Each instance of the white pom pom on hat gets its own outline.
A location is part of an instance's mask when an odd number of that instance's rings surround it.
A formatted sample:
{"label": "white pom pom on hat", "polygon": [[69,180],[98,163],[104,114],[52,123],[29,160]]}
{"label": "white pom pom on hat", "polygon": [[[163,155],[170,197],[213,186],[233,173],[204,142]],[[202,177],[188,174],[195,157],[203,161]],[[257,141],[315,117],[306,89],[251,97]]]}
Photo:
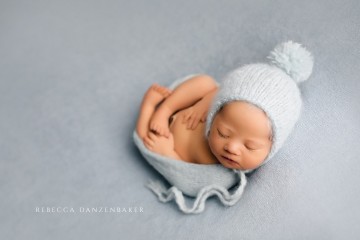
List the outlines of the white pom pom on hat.
{"label": "white pom pom on hat", "polygon": [[280,44],[276,46],[274,50],[269,53],[268,59],[270,59],[272,63],[287,73],[295,82],[299,83],[304,81],[308,79],[312,72],[313,64],[313,58],[310,52],[308,51],[298,43],[292,41],[288,41]]}
{"label": "white pom pom on hat", "polygon": [[230,72],[222,79],[219,90],[212,103],[207,118],[205,135],[208,137],[212,123],[216,114],[224,104],[234,101],[245,101],[258,107],[266,113],[271,123],[272,129],[272,146],[269,154],[261,165],[269,161],[281,147],[291,132],[300,115],[302,104],[301,95],[298,84],[308,79],[312,72],[313,66],[313,57],[310,52],[299,44],[292,41],[287,41],[276,46],[270,53],[268,57],[270,63],[260,63],[244,65]]}

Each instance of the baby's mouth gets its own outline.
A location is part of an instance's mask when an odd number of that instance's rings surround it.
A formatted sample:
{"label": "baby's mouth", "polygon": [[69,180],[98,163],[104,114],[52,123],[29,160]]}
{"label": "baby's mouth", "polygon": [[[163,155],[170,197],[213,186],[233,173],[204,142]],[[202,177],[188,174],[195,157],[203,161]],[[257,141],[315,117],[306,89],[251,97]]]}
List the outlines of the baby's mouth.
{"label": "baby's mouth", "polygon": [[221,157],[231,162],[236,163],[237,163],[237,162],[229,158],[222,155],[221,156]]}

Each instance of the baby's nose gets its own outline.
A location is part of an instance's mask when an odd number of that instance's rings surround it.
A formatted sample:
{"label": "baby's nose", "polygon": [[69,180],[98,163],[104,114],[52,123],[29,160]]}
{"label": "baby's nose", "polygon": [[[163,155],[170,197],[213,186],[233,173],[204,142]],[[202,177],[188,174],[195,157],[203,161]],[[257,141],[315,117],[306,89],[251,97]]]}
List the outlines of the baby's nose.
{"label": "baby's nose", "polygon": [[241,155],[241,151],[240,146],[239,146],[236,144],[229,144],[225,146],[225,151],[227,151],[229,153],[237,156]]}

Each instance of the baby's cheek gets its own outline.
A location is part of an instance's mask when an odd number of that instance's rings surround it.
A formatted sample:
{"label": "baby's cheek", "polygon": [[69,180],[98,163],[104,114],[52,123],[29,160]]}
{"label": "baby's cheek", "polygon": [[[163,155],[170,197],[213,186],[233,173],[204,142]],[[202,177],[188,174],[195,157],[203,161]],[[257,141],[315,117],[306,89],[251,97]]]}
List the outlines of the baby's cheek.
{"label": "baby's cheek", "polygon": [[264,153],[258,152],[257,153],[251,152],[253,153],[249,153],[244,156],[243,160],[243,166],[248,169],[256,168],[257,167],[262,163],[266,156],[264,156]]}
{"label": "baby's cheek", "polygon": [[266,150],[261,154],[261,158],[260,156],[258,164],[261,165],[264,161],[268,155],[270,153],[268,152],[270,151]]}

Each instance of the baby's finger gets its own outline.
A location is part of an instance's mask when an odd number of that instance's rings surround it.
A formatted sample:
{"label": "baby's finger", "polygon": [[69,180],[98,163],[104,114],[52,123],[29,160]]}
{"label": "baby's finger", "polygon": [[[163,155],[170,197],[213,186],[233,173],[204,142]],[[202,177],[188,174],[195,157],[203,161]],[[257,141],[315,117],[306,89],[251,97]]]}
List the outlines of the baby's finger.
{"label": "baby's finger", "polygon": [[153,148],[154,143],[150,138],[146,137],[144,137],[143,141],[146,147],[150,149],[152,149],[152,146]]}
{"label": "baby's finger", "polygon": [[152,147],[148,145],[148,144],[144,142],[145,147],[150,150],[152,150]]}
{"label": "baby's finger", "polygon": [[191,128],[191,124],[193,119],[191,118],[189,118],[187,122],[187,129],[190,129]]}
{"label": "baby's finger", "polygon": [[158,132],[157,131],[158,136],[164,136],[164,130],[160,128]]}
{"label": "baby's finger", "polygon": [[157,125],[156,128],[154,136],[155,135],[156,135],[157,132],[159,134],[161,131],[161,127]]}
{"label": "baby's finger", "polygon": [[157,136],[156,135],[154,132],[150,131],[148,133],[148,138],[153,141],[155,140]]}
{"label": "baby's finger", "polygon": [[192,120],[189,120],[188,125],[188,129],[192,129],[193,124],[196,119],[194,116],[190,119]]}
{"label": "baby's finger", "polygon": [[146,140],[149,144],[149,145],[153,146],[155,142],[155,140],[153,136],[149,136],[149,135],[145,138],[148,138]]}
{"label": "baby's finger", "polygon": [[191,115],[185,114],[183,116],[182,122],[183,124],[187,122],[190,116]]}
{"label": "baby's finger", "polygon": [[152,124],[151,123],[150,128],[152,131],[156,131],[156,125]]}
{"label": "baby's finger", "polygon": [[154,147],[152,147],[146,143],[144,143],[145,147],[150,150],[154,149],[152,148]]}
{"label": "baby's finger", "polygon": [[160,129],[159,133],[158,131],[158,136],[156,137],[162,137],[160,136],[166,137],[166,129]]}
{"label": "baby's finger", "polygon": [[197,127],[199,120],[200,119],[196,117],[196,119],[195,117],[191,125],[191,129],[193,130]]}
{"label": "baby's finger", "polygon": [[193,130],[197,128],[199,121],[199,119],[197,119],[197,120],[193,122],[192,127]]}

